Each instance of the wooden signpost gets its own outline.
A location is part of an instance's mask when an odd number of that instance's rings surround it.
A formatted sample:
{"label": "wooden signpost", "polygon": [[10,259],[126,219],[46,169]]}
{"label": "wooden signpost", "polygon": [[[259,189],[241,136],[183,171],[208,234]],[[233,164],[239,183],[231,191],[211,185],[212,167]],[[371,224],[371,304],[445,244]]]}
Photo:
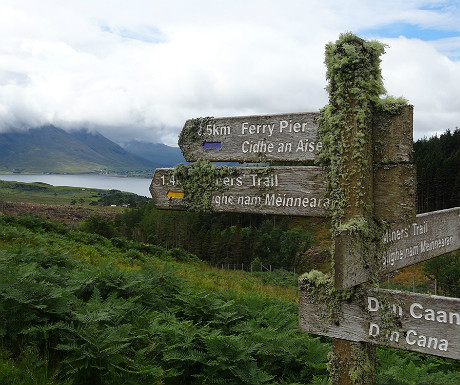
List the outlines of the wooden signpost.
{"label": "wooden signpost", "polygon": [[[368,281],[376,268],[381,275],[385,275],[389,273],[450,252],[460,249],[460,207],[416,215],[416,221],[412,223],[394,223],[382,235],[383,254],[373,267],[363,260],[364,250],[343,250],[343,243],[347,243],[347,236],[341,234],[337,237],[336,242],[336,254],[340,256],[335,265],[335,278],[340,281],[339,287],[348,288]],[[371,260],[378,258],[374,248],[367,257]]]}
{"label": "wooden signpost", "polygon": [[316,334],[352,341],[362,341],[372,343],[449,358],[460,359],[460,299],[382,289],[371,289],[358,292],[355,299],[342,302],[337,310],[336,319],[331,314],[331,304],[319,301],[304,290],[300,290],[299,307],[299,322],[301,330]]}
{"label": "wooden signpost", "polygon": [[[235,167],[225,176],[216,178],[211,197],[210,211],[328,217],[330,208],[340,207],[341,217],[332,219],[347,226],[334,228],[334,279],[316,282],[302,281],[299,288],[299,324],[302,331],[332,337],[331,370],[332,384],[354,384],[371,385],[375,383],[375,345],[380,344],[460,360],[460,299],[442,297],[357,286],[390,272],[460,248],[460,208],[415,215],[415,169],[412,163],[412,137],[413,107],[407,105],[381,110],[374,116],[362,117],[371,110],[359,91],[365,75],[369,82],[378,81],[379,70],[362,71],[370,63],[377,63],[369,55],[380,54],[376,46],[366,47],[364,40],[348,35],[344,38],[351,49],[328,50],[340,56],[338,63],[344,64],[343,55],[356,52],[363,57],[350,59],[354,66],[358,62],[356,79],[361,79],[355,84],[352,76],[343,76],[349,84],[329,88],[335,92],[341,91],[352,108],[338,109],[341,118],[335,121],[334,141],[341,139],[339,150],[328,158],[332,164],[334,155],[339,158],[337,178],[333,181],[346,205],[325,197],[326,178],[322,169],[315,166]],[[319,153],[326,150],[318,132],[318,113],[292,113],[286,114],[220,118],[202,118],[187,120],[179,138],[179,144],[186,160],[190,162],[201,160],[222,162],[308,162],[316,159]],[[187,210],[187,192],[174,173],[174,169],[156,169],[150,188],[153,200],[159,209]],[[374,226],[386,224],[385,228],[372,237],[368,234]],[[352,287],[352,294],[347,297],[344,289]],[[378,85],[360,91],[378,90]],[[364,370],[363,361],[370,363]]]}
{"label": "wooden signpost", "polygon": [[179,145],[187,161],[191,162],[201,159],[219,162],[246,162],[299,161],[314,160],[322,148],[322,144],[318,137],[318,127],[317,120],[319,113],[291,113],[287,114],[216,118],[211,117],[207,118],[190,119],[186,122],[179,138]]}
{"label": "wooden signpost", "polygon": [[[305,166],[289,167],[278,166],[274,167],[233,167],[230,176],[216,179],[214,192],[212,197],[211,210],[215,212],[230,212],[264,214],[293,215],[319,217],[324,217],[328,215],[328,210],[331,205],[330,199],[324,198],[324,178],[322,168],[314,166]],[[156,169],[150,188],[151,193],[157,207],[163,209],[170,209],[183,210],[188,208],[184,202],[181,184],[174,176],[174,169]]]}
{"label": "wooden signpost", "polygon": [[416,222],[409,224],[402,224],[393,226],[383,234],[383,242],[387,247],[385,251],[383,260],[381,260],[381,268],[383,273],[387,273],[460,249],[460,208],[449,209],[419,214],[416,217]]}

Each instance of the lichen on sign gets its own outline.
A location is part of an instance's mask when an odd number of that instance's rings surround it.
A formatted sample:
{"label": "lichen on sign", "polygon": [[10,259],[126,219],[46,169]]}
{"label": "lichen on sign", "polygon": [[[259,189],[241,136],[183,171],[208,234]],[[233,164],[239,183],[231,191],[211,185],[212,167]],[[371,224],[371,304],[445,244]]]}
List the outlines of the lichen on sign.
{"label": "lichen on sign", "polygon": [[194,211],[200,211],[207,212],[211,211],[212,201],[213,194],[223,185],[215,182],[227,177],[235,177],[239,173],[238,169],[225,166],[218,166],[208,161],[198,161],[189,165],[180,164],[174,168],[174,175],[181,183],[184,194],[184,202],[188,209]]}

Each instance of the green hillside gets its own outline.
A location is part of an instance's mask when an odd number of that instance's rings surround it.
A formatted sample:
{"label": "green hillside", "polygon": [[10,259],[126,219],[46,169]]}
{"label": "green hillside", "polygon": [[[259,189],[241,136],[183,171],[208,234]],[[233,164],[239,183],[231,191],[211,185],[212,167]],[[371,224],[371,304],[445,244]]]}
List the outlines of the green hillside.
{"label": "green hillside", "polygon": [[32,202],[36,204],[45,204],[61,206],[63,210],[68,206],[103,206],[118,205],[116,206],[128,205],[132,208],[149,201],[149,199],[136,194],[117,190],[107,190],[92,188],[85,188],[65,186],[53,186],[42,182],[26,183],[11,181],[4,181],[0,180],[0,202]]}
{"label": "green hillside", "polygon": [[263,282],[257,275],[218,271],[201,262],[195,257],[179,249],[166,250],[160,247],[116,238],[109,239],[80,231],[71,231],[58,222],[45,221],[30,217],[0,216],[0,371],[0,383],[17,384],[200,384],[209,383],[248,384],[307,383],[325,378],[328,347],[317,338],[297,332],[296,282],[276,285]]}
{"label": "green hillside", "polygon": [[[192,385],[211,384],[328,384],[327,363],[330,346],[327,340],[298,332],[296,277],[287,272],[252,273],[214,269],[180,249],[167,250],[158,246],[130,241],[120,237],[108,239],[88,232],[69,229],[59,222],[42,220],[32,217],[0,216],[0,383],[22,385],[39,384],[72,385],[95,384],[188,384]],[[460,382],[459,362],[384,348],[378,348],[378,385],[440,384],[456,384]]]}
{"label": "green hillside", "polygon": [[121,172],[151,170],[157,167],[154,163],[130,153],[98,133],[92,133],[86,130],[81,131],[67,132],[51,125],[24,131],[9,132],[0,134],[0,172],[7,173],[17,172],[22,173],[82,173],[105,172]]}

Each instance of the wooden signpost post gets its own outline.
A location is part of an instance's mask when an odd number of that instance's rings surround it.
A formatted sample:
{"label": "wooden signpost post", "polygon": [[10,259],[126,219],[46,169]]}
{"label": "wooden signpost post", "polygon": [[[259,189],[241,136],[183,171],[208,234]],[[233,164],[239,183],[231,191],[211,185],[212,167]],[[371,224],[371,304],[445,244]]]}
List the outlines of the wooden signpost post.
{"label": "wooden signpost post", "polygon": [[[362,285],[385,274],[460,248],[460,208],[439,211],[415,216],[415,170],[412,164],[412,107],[406,105],[382,110],[374,116],[367,115],[371,109],[358,90],[365,81],[381,81],[379,70],[362,71],[381,53],[378,46],[368,45],[358,37],[346,35],[340,44],[348,44],[348,51],[340,45],[335,54],[344,56],[355,50],[361,57],[349,61],[358,66],[355,85],[353,76],[344,76],[349,85],[330,88],[335,92],[345,92],[340,103],[346,99],[352,108],[338,108],[337,102],[333,107],[340,116],[334,123],[338,129],[328,143],[338,149],[329,159],[329,164],[336,164],[336,180],[331,183],[340,189],[341,202],[325,196],[327,181],[323,169],[316,166],[285,166],[231,167],[228,173],[211,181],[210,211],[325,217],[330,214],[331,209],[341,213],[331,219],[346,225],[334,229],[334,280],[301,281],[299,289],[299,324],[302,331],[333,337],[333,346],[330,365],[332,384],[375,384],[375,345],[380,344],[460,360],[460,299],[386,290]],[[202,118],[187,120],[180,135],[179,144],[187,161],[246,162],[312,162],[323,151],[333,154],[319,136],[318,121],[319,113],[292,113],[286,114],[220,118]],[[180,210],[187,209],[187,191],[172,169],[157,169],[149,188],[157,208]],[[379,84],[361,89],[378,91]],[[381,230],[373,236],[368,235],[375,226]],[[342,290],[354,287],[351,294]]]}
{"label": "wooden signpost post", "polygon": [[[460,360],[460,299],[449,298],[380,289],[371,286],[368,282],[377,282],[382,274],[459,248],[459,209],[449,210],[421,215],[415,218],[415,173],[412,164],[412,107],[399,108],[399,119],[387,120],[388,110],[370,108],[371,99],[379,96],[371,92],[368,100],[360,97],[360,92],[365,93],[373,86],[375,91],[383,85],[378,83],[380,74],[375,57],[384,52],[382,47],[368,44],[356,36],[342,36],[336,45],[328,45],[328,75],[331,82],[329,113],[335,113],[346,123],[341,124],[336,117],[330,118],[327,135],[341,142],[331,153],[339,157],[338,161],[330,159],[329,174],[337,179],[329,181],[332,193],[344,197],[334,218],[334,278],[330,280],[309,275],[299,285],[299,323],[302,331],[333,337],[330,365],[331,378],[333,385],[374,384],[376,369],[374,345],[378,344]],[[350,67],[356,72],[350,77]],[[399,126],[404,129],[392,129]]]}

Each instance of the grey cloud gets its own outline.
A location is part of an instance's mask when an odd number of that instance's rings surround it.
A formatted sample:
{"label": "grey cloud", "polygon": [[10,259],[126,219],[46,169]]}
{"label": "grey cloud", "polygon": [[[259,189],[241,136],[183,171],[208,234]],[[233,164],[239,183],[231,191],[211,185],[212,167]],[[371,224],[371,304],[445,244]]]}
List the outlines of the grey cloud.
{"label": "grey cloud", "polygon": [[[200,0],[193,8],[188,0],[137,1],[128,7],[114,3],[109,7],[101,0],[83,0],[49,4],[30,0],[19,3],[12,1],[0,4],[0,18],[9,18],[15,22],[0,24],[0,129],[17,125],[21,127],[52,123],[66,129],[82,127],[94,128],[112,140],[123,142],[132,138],[174,144],[186,119],[203,116],[227,116],[307,111],[316,111],[327,103],[324,57],[325,44],[338,38],[341,32],[376,27],[384,31],[381,27],[399,21],[402,14],[418,10],[414,3],[395,1],[375,3],[354,0],[350,3],[336,0],[323,2],[301,1],[283,2],[267,0],[250,2],[237,0],[227,4],[225,10],[214,1]],[[384,39],[390,45],[382,63],[386,89],[390,94],[407,97],[415,106],[415,137],[421,137],[434,130],[443,130],[457,126],[460,120],[459,101],[459,37],[427,43],[416,39]],[[432,10],[433,22],[444,20],[441,10]],[[425,14],[413,13],[413,22],[420,23]]]}

